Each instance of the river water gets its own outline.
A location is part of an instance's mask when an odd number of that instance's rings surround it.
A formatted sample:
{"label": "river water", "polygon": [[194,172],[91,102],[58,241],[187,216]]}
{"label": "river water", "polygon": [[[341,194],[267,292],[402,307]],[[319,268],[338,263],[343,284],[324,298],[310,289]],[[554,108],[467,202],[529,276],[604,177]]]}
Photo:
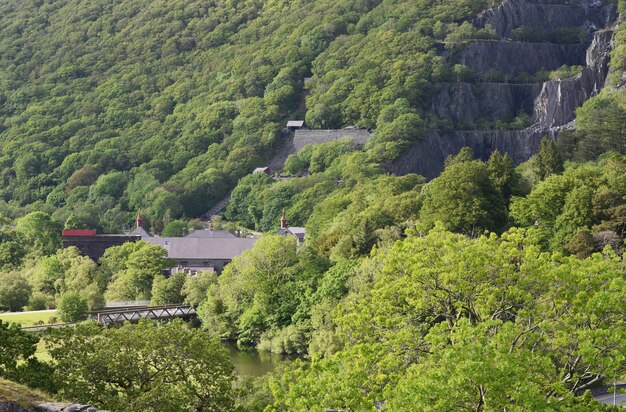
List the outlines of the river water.
{"label": "river water", "polygon": [[236,344],[229,342],[223,342],[224,346],[228,351],[236,372],[241,376],[258,377],[274,370],[279,365],[289,360],[297,359],[299,356],[291,355],[280,355],[267,352],[249,351],[242,351],[237,348]]}

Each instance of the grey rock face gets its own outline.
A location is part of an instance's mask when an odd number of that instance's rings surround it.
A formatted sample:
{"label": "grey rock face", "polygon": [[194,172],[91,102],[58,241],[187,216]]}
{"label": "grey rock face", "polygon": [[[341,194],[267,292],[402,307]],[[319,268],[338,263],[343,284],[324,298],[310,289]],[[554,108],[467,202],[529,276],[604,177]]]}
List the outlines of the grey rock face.
{"label": "grey rock face", "polygon": [[514,116],[522,112],[532,114],[534,109],[534,102],[541,90],[541,84],[473,83],[445,83],[440,86],[440,91],[432,99],[430,111],[439,117],[450,119],[457,128],[468,129],[474,128],[478,120],[482,119],[493,121],[508,116]]}
{"label": "grey rock face", "polygon": [[576,65],[586,65],[586,46],[581,44],[526,43],[522,42],[496,41],[476,41],[469,44],[459,53],[458,62],[469,67],[476,73],[486,73],[493,70],[500,72],[506,77],[511,78],[524,74],[533,74],[542,69],[553,70],[565,65],[571,66]]}
{"label": "grey rock face", "polygon": [[[509,155],[516,164],[528,160],[536,151],[543,136],[555,138],[560,130],[572,128],[576,109],[601,90],[607,77],[610,52],[613,47],[613,30],[596,31],[591,42],[586,49],[576,45],[564,45],[494,42],[476,42],[461,54],[465,62],[480,73],[493,68],[513,74],[523,71],[531,72],[538,67],[557,68],[563,65],[585,65],[583,72],[572,78],[552,80],[538,85],[486,84],[467,84],[443,85],[438,94],[433,97],[432,111],[442,117],[447,117],[458,123],[470,123],[480,117],[491,119],[500,117],[504,111],[512,113],[521,109],[527,110],[532,100],[533,125],[523,130],[513,131],[472,131],[432,132],[421,141],[412,145],[403,155],[388,166],[388,170],[396,174],[417,173],[433,179],[441,172],[446,157],[457,153],[464,147],[471,147],[476,157],[484,160],[496,149]],[[521,24],[518,17],[529,11],[511,12],[515,7],[528,7],[529,3],[524,0],[510,0],[486,14],[500,31]],[[614,10],[603,3],[581,0],[581,7],[588,17],[609,19],[606,25],[610,26],[615,17]],[[537,12],[538,3],[529,7]]]}
{"label": "grey rock face", "polygon": [[586,26],[593,30],[602,27],[608,27],[616,18],[616,6],[605,0],[582,0],[579,5],[560,5],[548,4],[544,1],[510,0],[481,14],[474,23],[478,27],[493,26],[498,34],[502,37],[510,37],[513,30],[518,27],[523,26],[531,28],[537,31],[549,32],[557,28],[578,26]]}
{"label": "grey rock face", "polygon": [[579,107],[587,100],[599,92],[604,85],[608,72],[609,54],[612,49],[613,32],[610,30],[595,33],[593,40],[586,53],[586,66],[582,73],[572,78],[549,81],[543,84],[541,92],[535,101],[534,113],[535,129],[552,129],[570,122],[575,119],[575,109]]}
{"label": "grey rock face", "polygon": [[486,160],[495,149],[510,155],[515,163],[519,163],[528,159],[536,150],[544,134],[530,129],[515,131],[467,131],[445,132],[433,132],[420,142],[413,145],[387,169],[391,172],[400,175],[411,173],[417,173],[429,179],[435,178],[443,169],[443,165],[447,156],[457,154],[463,147],[470,147],[473,151],[476,158]]}

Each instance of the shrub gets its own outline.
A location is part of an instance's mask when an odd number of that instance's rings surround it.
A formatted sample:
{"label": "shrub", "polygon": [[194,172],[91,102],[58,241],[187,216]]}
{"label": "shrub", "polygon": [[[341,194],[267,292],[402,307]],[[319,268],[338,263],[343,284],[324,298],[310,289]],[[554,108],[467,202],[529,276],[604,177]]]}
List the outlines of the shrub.
{"label": "shrub", "polygon": [[58,314],[60,319],[64,322],[77,322],[86,319],[88,308],[88,303],[86,299],[80,296],[79,292],[67,292],[59,297],[58,302]]}

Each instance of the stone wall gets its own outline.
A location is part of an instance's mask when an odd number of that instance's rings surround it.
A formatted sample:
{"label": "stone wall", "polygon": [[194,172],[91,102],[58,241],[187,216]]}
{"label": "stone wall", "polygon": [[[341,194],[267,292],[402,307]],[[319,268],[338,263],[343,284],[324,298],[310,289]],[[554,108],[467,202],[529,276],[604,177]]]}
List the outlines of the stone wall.
{"label": "stone wall", "polygon": [[357,145],[365,145],[370,138],[371,134],[367,129],[332,129],[322,130],[300,129],[295,131],[290,153],[296,153],[303,149],[305,145],[312,144],[319,144],[333,142],[345,137],[349,138]]}

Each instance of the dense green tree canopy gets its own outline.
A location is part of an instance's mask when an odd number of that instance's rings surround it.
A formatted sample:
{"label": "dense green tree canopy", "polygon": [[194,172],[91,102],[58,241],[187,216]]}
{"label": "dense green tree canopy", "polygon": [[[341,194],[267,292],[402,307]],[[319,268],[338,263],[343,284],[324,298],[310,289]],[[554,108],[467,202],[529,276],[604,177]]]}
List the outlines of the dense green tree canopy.
{"label": "dense green tree canopy", "polygon": [[167,412],[192,410],[203,411],[232,410],[234,402],[233,381],[233,366],[225,350],[217,340],[209,338],[206,333],[198,329],[191,329],[180,320],[167,323],[144,321],[136,325],[126,324],[118,328],[101,329],[95,324],[90,323],[57,331],[46,340],[55,364],[60,387],[60,394],[66,398],[112,410],[150,410]]}

